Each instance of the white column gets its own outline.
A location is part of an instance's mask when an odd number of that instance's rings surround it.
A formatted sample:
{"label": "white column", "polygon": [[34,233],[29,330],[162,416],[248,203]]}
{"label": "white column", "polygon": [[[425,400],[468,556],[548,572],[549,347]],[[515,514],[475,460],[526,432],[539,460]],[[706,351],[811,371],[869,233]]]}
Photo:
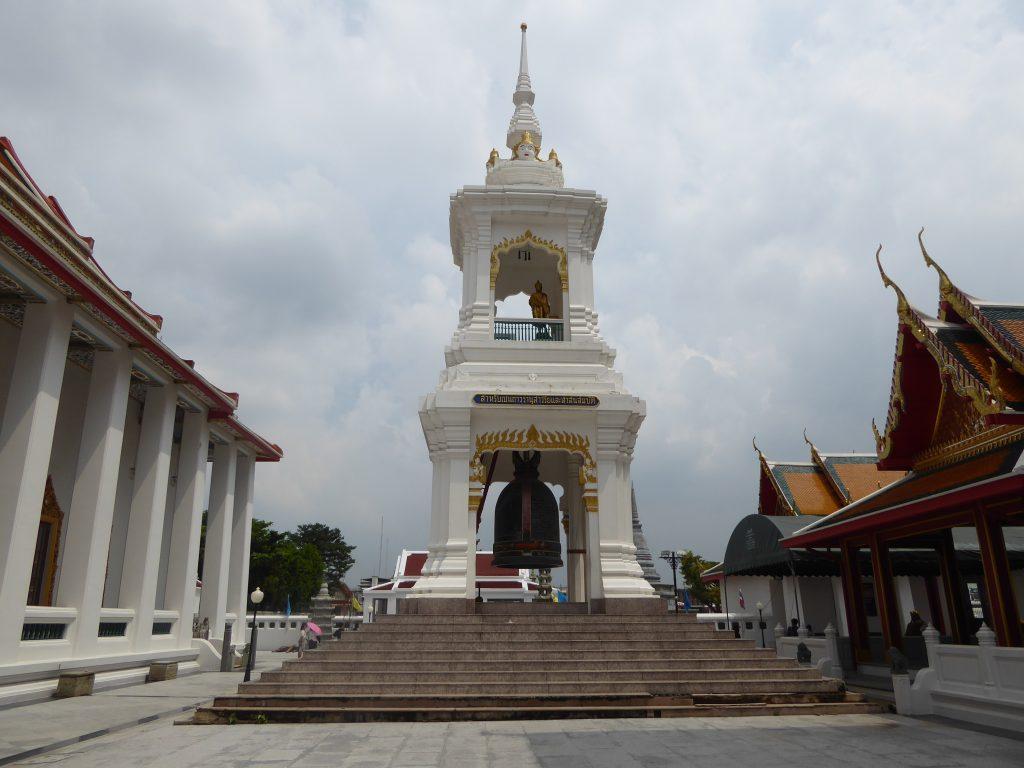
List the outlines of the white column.
{"label": "white column", "polygon": [[233,442],[229,444],[215,444],[214,451],[209,505],[207,517],[200,613],[209,623],[210,637],[220,639],[223,635],[227,606],[231,523],[233,514],[237,456],[237,445]]}
{"label": "white column", "polygon": [[130,383],[132,362],[130,350],[96,351],[88,392],[74,488],[68,517],[69,521],[56,601],[58,605],[76,607],[78,611],[73,646],[74,657],[83,657],[95,654],[102,602]]}
{"label": "white column", "polygon": [[31,304],[26,307],[0,434],[0,592],[0,659],[15,659],[20,639],[43,498],[66,359],[73,311],[63,299],[45,304]]}
{"label": "white column", "polygon": [[144,405],[126,539],[119,600],[120,607],[134,609],[135,615],[132,624],[132,646],[135,651],[147,651],[151,640],[169,472],[177,394],[175,385],[169,383],[162,386],[152,386],[148,388]]}
{"label": "white column", "polygon": [[414,588],[412,596],[465,599],[467,594],[467,573],[470,535],[475,536],[475,530],[471,531],[468,523],[467,504],[469,493],[469,452],[464,450],[450,450],[439,454],[436,459],[438,491],[433,500],[432,527],[437,526],[437,538],[431,548],[421,577]]}
{"label": "white column", "polygon": [[475,505],[468,505],[467,532],[466,589],[466,596],[468,600],[475,601],[477,595],[476,584],[477,579],[476,558],[477,549],[476,544],[477,539],[476,522],[476,510]]}
{"label": "white column", "polygon": [[600,540],[600,572],[604,598],[656,598],[653,588],[643,577],[642,569],[636,559],[632,533],[632,518],[630,492],[629,456],[620,451],[612,452],[599,451],[598,461]]}
{"label": "white column", "polygon": [[[253,500],[255,465],[255,457],[241,455],[237,458],[231,531],[227,610],[236,614],[239,620],[244,619],[248,606],[248,586],[251,536],[253,513]],[[245,625],[241,622],[235,625],[234,638],[235,643],[244,643],[244,636],[239,634],[239,629]]]}
{"label": "white column", "polygon": [[897,597],[897,609],[900,619],[899,624],[905,627],[909,619],[909,612],[917,608],[914,597],[910,577],[906,576],[896,576],[894,580],[895,582]]}
{"label": "white column", "polygon": [[206,412],[186,412],[184,416],[177,472],[176,493],[172,526],[164,604],[167,609],[178,611],[179,619],[175,632],[178,648],[189,648],[192,637],[192,628],[202,515],[205,499],[209,436]]}
{"label": "white column", "polygon": [[602,532],[601,527],[599,502],[597,489],[593,487],[587,487],[584,491],[582,516],[584,520],[586,543],[586,595],[587,601],[604,598],[604,594],[602,574],[601,542]]}
{"label": "white column", "polygon": [[[569,523],[568,528],[567,549],[587,550],[585,515],[582,509],[581,488],[578,482],[581,461],[578,455],[572,454],[567,457],[567,478],[564,492],[565,508]],[[585,600],[585,554],[577,553],[567,553],[567,578],[570,602],[580,602]]]}

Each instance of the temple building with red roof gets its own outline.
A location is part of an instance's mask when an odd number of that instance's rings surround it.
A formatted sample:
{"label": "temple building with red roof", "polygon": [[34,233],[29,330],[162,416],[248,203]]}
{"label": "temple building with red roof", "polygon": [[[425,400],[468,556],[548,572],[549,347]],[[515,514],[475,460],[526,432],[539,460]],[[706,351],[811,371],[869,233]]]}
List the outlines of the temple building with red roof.
{"label": "temple building with red roof", "polygon": [[[393,615],[399,613],[399,601],[413,596],[414,587],[423,574],[423,569],[428,557],[428,550],[403,550],[397,559],[394,574],[391,580],[364,589],[362,602],[365,622],[371,622],[376,615]],[[482,602],[531,602],[538,596],[539,584],[531,579],[529,570],[508,568],[494,565],[492,551],[476,551],[475,589]]]}
{"label": "temple building with red roof", "polygon": [[809,461],[776,461],[767,457],[754,442],[758,463],[758,512],[741,518],[730,536],[723,561],[702,574],[702,580],[719,582],[722,598],[722,622],[737,622],[741,635],[760,641],[763,635],[755,623],[766,622],[765,645],[774,644],[774,627],[787,627],[793,618],[812,633],[820,633],[830,624],[841,627],[841,614],[837,609],[843,602],[838,565],[833,559],[806,550],[788,550],[781,546],[781,540],[810,523],[901,478],[903,471],[878,470],[876,454],[824,453],[803,432],[809,448]]}
{"label": "temple building with red roof", "polygon": [[[8,138],[0,138],[0,505],[0,685],[55,677],[59,672],[85,668],[97,672],[97,687],[116,677],[131,680],[125,668],[146,668],[153,661],[179,662],[181,674],[195,668],[200,651],[193,644],[194,619],[207,626],[214,643],[247,607],[249,547],[256,463],[280,461],[284,452],[237,419],[238,394],[218,388],[160,338],[164,318],[143,308],[111,280],[96,260],[93,239],[79,234],[55,198],[45,194],[26,169]],[[208,510],[203,574],[197,573],[203,510]],[[202,598],[195,617],[197,574],[202,577]]]}
{"label": "temple building with red roof", "polygon": [[[915,307],[885,272],[876,253],[881,279],[897,296],[897,340],[885,430],[874,428],[880,472],[907,472],[906,476],[792,532],[781,544],[790,550],[827,552],[838,558],[843,586],[845,630],[859,671],[916,657],[924,666],[912,685],[895,683],[898,710],[911,714],[940,714],[1005,727],[1024,728],[1024,477],[1024,305],[981,300],[960,289],[928,253],[919,232],[920,249],[926,263],[939,275],[939,303],[935,317]],[[916,562],[924,591],[902,590],[898,583],[900,562]],[[918,613],[926,627],[908,625],[912,611]]]}

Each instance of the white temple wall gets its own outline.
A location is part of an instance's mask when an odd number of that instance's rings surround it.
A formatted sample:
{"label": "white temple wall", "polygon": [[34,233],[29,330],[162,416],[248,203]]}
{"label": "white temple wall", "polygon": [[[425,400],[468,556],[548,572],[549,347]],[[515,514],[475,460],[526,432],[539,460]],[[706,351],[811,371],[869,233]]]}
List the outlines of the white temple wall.
{"label": "white temple wall", "polygon": [[142,404],[134,399],[129,399],[126,416],[120,463],[117,482],[117,489],[111,534],[103,606],[112,608],[118,606],[122,571],[134,480],[134,464],[139,442]]}
{"label": "white temple wall", "polygon": [[831,624],[835,628],[837,620],[837,611],[831,579],[827,577],[799,577],[799,583],[801,594],[801,601],[804,612],[801,618],[802,625],[810,625],[814,634],[821,634],[827,625]]}
{"label": "white temple wall", "polygon": [[14,366],[14,362],[20,333],[20,329],[4,320],[0,320],[0,415],[4,412]]}
{"label": "white temple wall", "polygon": [[[727,610],[729,614],[757,615],[756,604],[760,601],[764,606],[765,621],[772,627],[777,623],[786,624],[785,608],[776,604],[773,594],[773,582],[779,583],[778,579],[765,576],[728,576],[721,582],[722,602],[721,606],[723,613]],[[739,598],[742,591],[745,606],[741,608]]]}

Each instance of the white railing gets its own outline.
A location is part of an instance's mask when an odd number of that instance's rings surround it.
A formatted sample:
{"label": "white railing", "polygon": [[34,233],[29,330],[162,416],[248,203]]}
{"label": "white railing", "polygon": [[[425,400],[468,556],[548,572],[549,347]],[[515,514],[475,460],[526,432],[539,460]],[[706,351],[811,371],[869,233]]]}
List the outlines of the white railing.
{"label": "white railing", "polygon": [[773,633],[775,637],[775,645],[778,657],[783,658],[798,658],[798,652],[800,644],[804,644],[811,654],[809,663],[821,670],[822,674],[827,677],[844,678],[838,651],[837,632],[830,622],[824,630],[824,637],[812,637],[808,635],[806,628],[799,628],[797,637],[786,636],[781,625],[777,625]]}
{"label": "white railing", "polygon": [[994,633],[983,624],[977,634],[978,645],[943,645],[939,643],[939,633],[930,625],[924,632],[929,667],[918,671],[912,686],[906,675],[893,675],[897,710],[902,714],[939,715],[970,722],[1024,732],[1024,648],[996,647]]}

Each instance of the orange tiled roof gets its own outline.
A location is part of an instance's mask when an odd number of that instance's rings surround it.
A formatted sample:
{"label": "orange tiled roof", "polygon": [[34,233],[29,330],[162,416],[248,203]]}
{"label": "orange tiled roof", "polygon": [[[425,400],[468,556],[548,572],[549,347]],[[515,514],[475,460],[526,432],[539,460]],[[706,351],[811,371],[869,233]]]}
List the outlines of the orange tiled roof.
{"label": "orange tiled roof", "polygon": [[1024,440],[948,466],[928,471],[908,473],[906,477],[874,495],[844,507],[823,521],[814,523],[804,531],[828,527],[870,514],[884,511],[904,504],[947,492],[1011,472],[1024,450]]}

